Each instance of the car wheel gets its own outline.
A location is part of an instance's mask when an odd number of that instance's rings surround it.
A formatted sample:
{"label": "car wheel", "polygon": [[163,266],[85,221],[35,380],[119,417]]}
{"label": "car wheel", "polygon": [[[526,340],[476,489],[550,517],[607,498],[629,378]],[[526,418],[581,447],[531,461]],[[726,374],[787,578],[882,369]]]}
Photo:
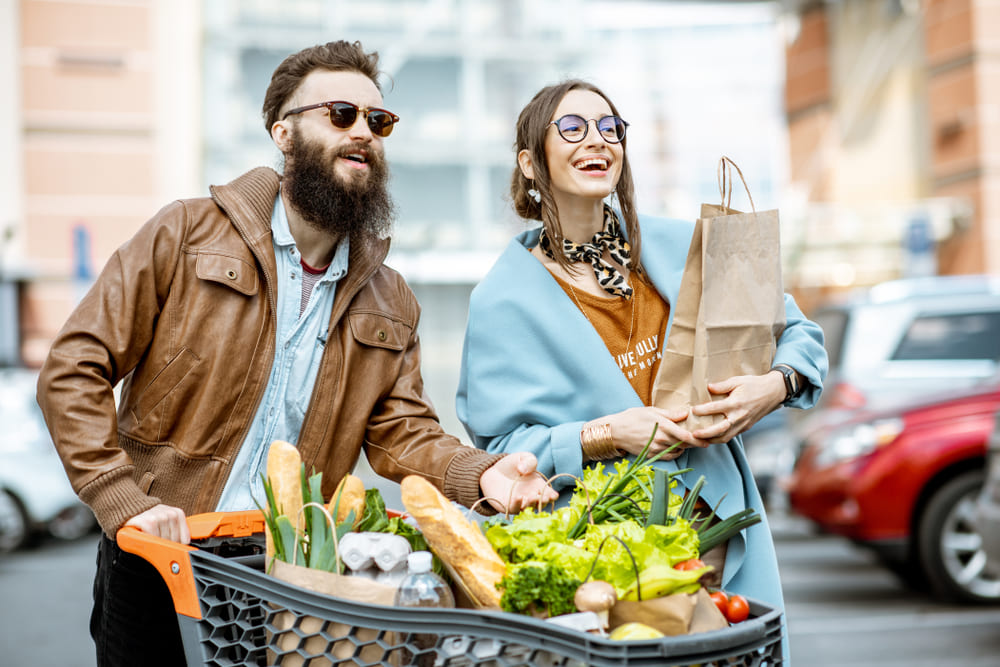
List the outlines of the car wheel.
{"label": "car wheel", "polygon": [[30,532],[29,520],[21,503],[18,499],[6,490],[0,490],[0,553],[13,551],[23,546],[28,540]]}
{"label": "car wheel", "polygon": [[48,524],[48,530],[50,534],[59,539],[68,540],[76,540],[88,534],[95,526],[96,520],[90,508],[82,504],[66,508]]}
{"label": "car wheel", "polygon": [[968,601],[991,602],[1000,601],[1000,578],[986,572],[986,558],[975,522],[976,501],[984,479],[983,472],[978,470],[965,473],[947,482],[930,498],[919,521],[918,534],[918,546],[922,568],[933,591],[943,597]]}

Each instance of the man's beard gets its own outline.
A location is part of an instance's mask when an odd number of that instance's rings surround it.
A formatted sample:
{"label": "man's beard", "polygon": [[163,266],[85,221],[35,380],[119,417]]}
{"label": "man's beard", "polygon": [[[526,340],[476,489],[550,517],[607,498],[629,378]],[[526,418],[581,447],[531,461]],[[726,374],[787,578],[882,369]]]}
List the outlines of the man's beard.
{"label": "man's beard", "polygon": [[[355,235],[362,232],[384,239],[391,235],[396,206],[388,192],[388,169],[382,153],[362,144],[345,145],[332,153],[326,151],[322,143],[307,140],[299,134],[293,134],[291,149],[287,155],[283,178],[283,195],[304,220],[315,228],[332,234],[338,237]],[[336,160],[359,150],[367,151],[367,174],[354,178],[343,179],[335,170]]]}

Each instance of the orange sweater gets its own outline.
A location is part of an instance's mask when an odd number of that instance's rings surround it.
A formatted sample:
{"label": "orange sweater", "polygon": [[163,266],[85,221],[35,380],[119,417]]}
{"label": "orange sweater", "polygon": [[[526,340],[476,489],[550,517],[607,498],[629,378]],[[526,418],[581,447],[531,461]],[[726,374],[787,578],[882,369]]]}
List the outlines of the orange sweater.
{"label": "orange sweater", "polygon": [[596,296],[579,289],[574,289],[565,281],[557,277],[557,281],[567,294],[578,306],[604,341],[606,346],[642,401],[647,406],[651,404],[652,387],[660,361],[670,310],[669,305],[650,283],[633,273],[629,278],[634,291],[630,302],[620,297]]}

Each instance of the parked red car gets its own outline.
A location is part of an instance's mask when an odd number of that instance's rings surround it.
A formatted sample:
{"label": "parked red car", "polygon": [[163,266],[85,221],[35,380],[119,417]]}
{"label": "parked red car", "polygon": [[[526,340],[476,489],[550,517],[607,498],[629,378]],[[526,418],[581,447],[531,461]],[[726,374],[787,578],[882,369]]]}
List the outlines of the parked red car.
{"label": "parked red car", "polygon": [[884,562],[910,584],[927,588],[943,598],[1000,603],[1000,578],[985,567],[986,560],[976,522],[976,503],[984,478],[985,457],[995,415],[1000,408],[1000,385],[993,381],[986,387],[875,412],[861,413],[840,424],[832,425],[812,434],[805,444],[789,481],[789,502],[793,511],[810,519],[827,532],[839,534],[874,549]]}

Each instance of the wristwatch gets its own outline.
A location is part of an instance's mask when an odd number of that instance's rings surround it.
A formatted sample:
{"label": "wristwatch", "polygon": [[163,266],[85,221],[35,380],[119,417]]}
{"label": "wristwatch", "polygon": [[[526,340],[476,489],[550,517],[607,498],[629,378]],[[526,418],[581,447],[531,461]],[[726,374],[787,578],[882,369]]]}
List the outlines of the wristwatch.
{"label": "wristwatch", "polygon": [[799,384],[799,377],[796,370],[786,364],[776,364],[769,370],[778,371],[782,374],[786,390],[786,395],[784,403],[799,397],[804,390],[804,386]]}

